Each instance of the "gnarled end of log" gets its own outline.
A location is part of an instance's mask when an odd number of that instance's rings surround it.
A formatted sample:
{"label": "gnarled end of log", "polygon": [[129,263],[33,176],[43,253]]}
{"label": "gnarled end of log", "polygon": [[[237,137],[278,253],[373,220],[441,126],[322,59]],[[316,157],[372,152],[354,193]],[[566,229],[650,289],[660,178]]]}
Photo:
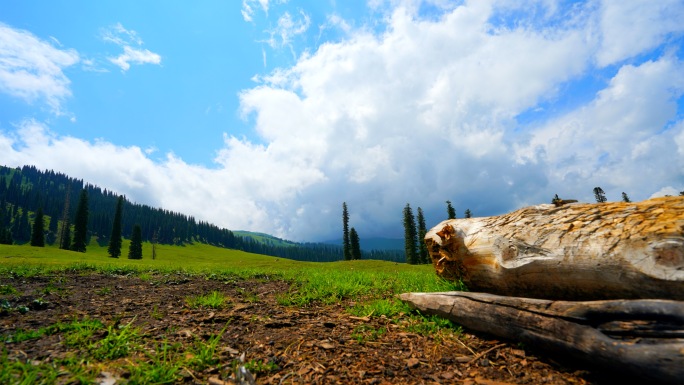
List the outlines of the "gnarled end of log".
{"label": "gnarled end of log", "polygon": [[684,300],[684,196],[658,198],[636,203],[566,204],[562,205],[545,204],[524,208],[505,215],[493,217],[458,219],[444,221],[426,233],[425,241],[437,273],[444,278],[462,281],[472,290],[508,295],[556,299],[660,298]]}

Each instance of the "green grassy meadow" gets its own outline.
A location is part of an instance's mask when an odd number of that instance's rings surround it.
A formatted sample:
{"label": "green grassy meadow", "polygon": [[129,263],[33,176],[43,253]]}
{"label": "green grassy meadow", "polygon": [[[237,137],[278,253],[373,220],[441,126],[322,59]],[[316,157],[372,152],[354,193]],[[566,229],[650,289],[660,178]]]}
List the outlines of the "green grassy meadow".
{"label": "green grassy meadow", "polygon": [[301,305],[313,301],[334,302],[342,299],[361,296],[375,298],[410,291],[443,291],[463,289],[461,285],[443,280],[436,275],[431,265],[411,265],[385,261],[367,260],[328,262],[303,262],[198,244],[180,246],[156,245],[156,258],[152,260],[152,245],[148,243],[143,244],[143,260],[132,260],[127,258],[129,242],[124,240],[121,258],[110,258],[107,253],[107,248],[92,240],[85,253],[62,250],[55,247],[33,247],[26,245],[0,245],[0,276],[9,273],[24,275],[38,274],[66,269],[84,269],[98,271],[122,270],[140,273],[181,271],[186,273],[210,276],[238,276],[244,278],[256,277],[265,275],[293,282],[298,288],[295,294],[283,296],[283,305]]}
{"label": "green grassy meadow", "polygon": [[[398,325],[408,332],[429,335],[433,338],[459,338],[462,329],[448,321],[414,312],[396,298],[396,294],[409,291],[444,291],[464,289],[457,283],[444,281],[436,275],[431,265],[420,266],[373,260],[329,262],[302,262],[226,249],[200,244],[181,246],[157,245],[156,259],[151,259],[152,245],[148,243],[143,245],[143,260],[126,259],[129,243],[125,240],[122,249],[123,258],[109,258],[106,248],[93,241],[84,253],[61,250],[55,247],[38,248],[25,245],[0,245],[0,282],[9,277],[34,277],[61,271],[79,271],[85,273],[111,273],[144,276],[177,272],[217,279],[281,279],[291,283],[289,292],[281,293],[276,297],[279,304],[288,307],[305,306],[312,303],[332,304],[347,300],[346,312],[357,317],[381,317]],[[128,324],[116,327],[86,316],[66,323],[56,323],[45,328],[0,333],[0,383],[17,384],[39,383],[44,384],[63,383],[65,379],[74,383],[95,384],[102,367],[109,366],[128,373],[127,384],[177,383],[183,379],[182,373],[187,367],[199,372],[219,362],[218,344],[222,333],[214,335],[191,346],[180,346],[145,338],[138,329]],[[58,333],[66,345],[81,353],[52,362],[26,362],[8,357],[8,348],[15,342],[44,338]],[[218,291],[186,298],[186,307],[215,309],[225,307],[230,300]],[[375,328],[369,324],[362,324],[351,332],[350,338],[361,345],[381,338],[387,327]],[[245,362],[245,367],[254,372],[263,373],[274,369],[255,359]],[[25,305],[13,308],[4,300],[0,310],[26,312],[31,311]],[[3,298],[17,294],[10,285],[1,285]],[[98,295],[107,295],[102,288]]]}

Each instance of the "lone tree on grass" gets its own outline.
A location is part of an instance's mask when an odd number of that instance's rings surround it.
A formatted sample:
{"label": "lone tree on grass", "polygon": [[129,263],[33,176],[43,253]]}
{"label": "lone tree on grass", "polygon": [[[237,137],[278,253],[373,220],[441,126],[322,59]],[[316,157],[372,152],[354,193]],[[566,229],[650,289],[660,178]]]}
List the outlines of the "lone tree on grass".
{"label": "lone tree on grass", "polygon": [[605,194],[601,187],[595,187],[593,190],[597,203],[604,203],[608,200],[607,199],[605,196]]}
{"label": "lone tree on grass", "polygon": [[71,241],[70,226],[70,196],[71,186],[70,183],[67,187],[65,196],[65,200],[62,217],[62,224],[61,229],[59,235],[59,248],[67,250],[70,248]]}
{"label": "lone tree on grass", "polygon": [[121,255],[122,239],[121,230],[122,222],[123,196],[120,196],[117,201],[117,204],[113,224],[111,235],[108,247],[109,256],[113,258],[117,258]]}
{"label": "lone tree on grass", "polygon": [[360,260],[361,258],[360,240],[357,231],[352,227],[349,233],[350,251],[350,255],[352,260]]}
{"label": "lone tree on grass", "polygon": [[69,218],[66,218],[66,220],[62,222],[61,236],[60,241],[60,249],[68,250],[70,249],[71,239],[71,225],[69,221]]}
{"label": "lone tree on grass", "polygon": [[45,245],[44,223],[44,219],[43,212],[42,208],[39,208],[36,213],[33,225],[30,244],[31,246],[40,247],[44,247]]}
{"label": "lone tree on grass", "polygon": [[419,262],[426,264],[430,262],[430,260],[426,244],[425,245],[424,239],[427,231],[426,226],[423,210],[418,206],[417,212],[418,234],[418,250]]}
{"label": "lone tree on grass", "polygon": [[456,212],[453,206],[452,205],[451,201],[447,200],[446,202],[447,206],[448,219],[455,219],[456,217]]}
{"label": "lone tree on grass", "polygon": [[403,217],[405,233],[405,248],[406,262],[410,264],[414,264],[418,263],[418,255],[416,249],[417,229],[416,231],[415,219],[411,208],[408,202],[403,211]]}
{"label": "lone tree on grass", "polygon": [[622,192],[622,198],[623,202],[630,203],[631,201],[627,194],[624,192]]}
{"label": "lone tree on grass", "polygon": [[138,224],[136,224],[133,229],[133,231],[129,248],[128,259],[142,259],[142,237],[141,226]]}
{"label": "lone tree on grass", "polygon": [[71,250],[79,252],[86,252],[87,237],[88,211],[88,196],[87,192],[84,188],[81,192],[75,218],[74,227],[74,236]]}
{"label": "lone tree on grass", "polygon": [[343,204],[343,256],[345,260],[351,260],[351,247],[350,243],[349,222],[349,216],[346,201]]}

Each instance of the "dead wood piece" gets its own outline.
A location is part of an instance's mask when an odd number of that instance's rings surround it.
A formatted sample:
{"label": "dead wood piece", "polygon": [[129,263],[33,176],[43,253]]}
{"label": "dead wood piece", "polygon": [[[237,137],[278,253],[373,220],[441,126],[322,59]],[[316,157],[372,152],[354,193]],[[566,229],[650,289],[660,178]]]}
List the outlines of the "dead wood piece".
{"label": "dead wood piece", "polygon": [[651,381],[676,384],[684,383],[684,302],[667,300],[612,300],[579,302],[555,301],[515,297],[504,297],[491,294],[466,292],[447,292],[443,293],[408,293],[399,295],[401,299],[422,312],[442,316],[470,329],[525,343],[534,348],[546,350],[568,356],[595,366],[621,373],[629,373]]}
{"label": "dead wood piece", "polygon": [[684,196],[658,198],[636,203],[619,202],[594,204],[574,203],[560,205],[546,204],[524,208],[502,216],[446,220],[432,228],[424,238],[437,274],[448,279],[461,280],[472,291],[537,298],[578,300],[654,298],[684,300]]}

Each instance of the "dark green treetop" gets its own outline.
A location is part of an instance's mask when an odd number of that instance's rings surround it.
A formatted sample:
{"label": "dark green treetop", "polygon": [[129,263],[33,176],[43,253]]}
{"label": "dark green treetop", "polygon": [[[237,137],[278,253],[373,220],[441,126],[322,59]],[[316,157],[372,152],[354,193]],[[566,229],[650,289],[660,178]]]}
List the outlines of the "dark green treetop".
{"label": "dark green treetop", "polygon": [[418,225],[418,234],[417,238],[418,246],[418,255],[419,263],[423,263],[426,264],[430,262],[428,251],[424,239],[427,231],[426,224],[422,208],[418,207],[416,220]]}
{"label": "dark green treetop", "polygon": [[88,209],[88,197],[87,190],[83,189],[81,192],[77,208],[74,226],[74,235],[71,250],[79,252],[86,252],[87,239]]}
{"label": "dark green treetop", "polygon": [[451,201],[447,200],[446,202],[447,206],[448,219],[455,219],[456,217],[456,212],[453,206],[452,205]]}
{"label": "dark green treetop", "polygon": [[133,231],[129,248],[128,259],[142,259],[143,255],[142,254],[142,232],[140,224],[136,224],[133,229]]}
{"label": "dark green treetop", "polygon": [[33,225],[30,244],[36,247],[44,247],[45,245],[44,219],[43,213],[43,209],[39,208],[36,213]]}
{"label": "dark green treetop", "polygon": [[408,202],[403,211],[403,218],[405,233],[405,248],[406,262],[410,264],[418,264],[418,255],[416,249],[417,236],[417,232],[415,223],[415,219],[411,208]]}
{"label": "dark green treetop", "polygon": [[113,258],[117,258],[121,255],[122,239],[122,213],[124,200],[123,196],[120,196],[117,201],[110,239],[108,247],[108,252],[109,256]]}
{"label": "dark green treetop", "polygon": [[346,202],[343,202],[343,255],[345,260],[351,260],[351,247],[350,243],[349,224],[349,215],[347,206]]}
{"label": "dark green treetop", "polygon": [[597,203],[604,203],[608,200],[607,199],[604,192],[601,187],[595,187],[593,190]]}
{"label": "dark green treetop", "polygon": [[352,260],[361,260],[361,255],[360,240],[357,232],[353,226],[349,231],[350,252]]}

